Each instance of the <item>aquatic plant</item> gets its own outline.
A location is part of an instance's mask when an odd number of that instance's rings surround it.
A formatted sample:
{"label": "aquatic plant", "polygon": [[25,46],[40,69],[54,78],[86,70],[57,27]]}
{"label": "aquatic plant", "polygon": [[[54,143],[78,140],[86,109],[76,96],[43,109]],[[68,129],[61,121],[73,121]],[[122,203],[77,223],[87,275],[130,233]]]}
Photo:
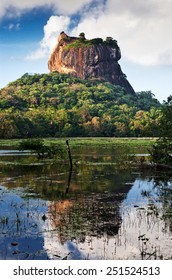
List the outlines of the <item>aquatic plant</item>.
{"label": "aquatic plant", "polygon": [[44,140],[42,139],[25,139],[20,142],[18,146],[19,150],[29,150],[32,152],[36,153],[39,159],[44,158],[53,158],[58,156],[60,157],[64,156],[64,151],[61,145],[59,144],[51,143],[48,145],[44,144]]}

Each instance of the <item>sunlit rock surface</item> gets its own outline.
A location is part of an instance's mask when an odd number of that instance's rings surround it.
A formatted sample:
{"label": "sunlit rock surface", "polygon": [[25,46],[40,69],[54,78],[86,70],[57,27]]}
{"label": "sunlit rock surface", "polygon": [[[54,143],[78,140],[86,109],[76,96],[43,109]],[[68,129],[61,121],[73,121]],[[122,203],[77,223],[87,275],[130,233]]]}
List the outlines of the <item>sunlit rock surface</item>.
{"label": "sunlit rock surface", "polygon": [[48,67],[51,72],[56,71],[60,73],[71,74],[82,79],[98,79],[110,82],[110,83],[121,86],[129,93],[135,93],[132,87],[126,78],[126,75],[122,71],[120,66],[118,62],[121,57],[121,52],[116,40],[108,36],[105,42],[101,38],[97,38],[90,40],[86,40],[84,33],[80,33],[80,37],[70,37],[62,31],[58,38],[58,42],[51,54],[48,63]]}

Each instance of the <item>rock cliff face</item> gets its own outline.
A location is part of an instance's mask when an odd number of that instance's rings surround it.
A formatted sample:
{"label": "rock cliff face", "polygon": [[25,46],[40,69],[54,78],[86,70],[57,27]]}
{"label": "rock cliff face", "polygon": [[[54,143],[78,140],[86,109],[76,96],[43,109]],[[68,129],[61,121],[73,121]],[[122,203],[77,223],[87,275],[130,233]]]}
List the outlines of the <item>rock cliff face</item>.
{"label": "rock cliff face", "polygon": [[107,37],[106,41],[104,41],[100,38],[90,40],[86,40],[84,33],[80,33],[80,37],[70,37],[63,32],[62,32],[58,38],[58,42],[56,46],[50,56],[48,63],[48,67],[51,72],[56,71],[60,73],[64,73],[71,74],[78,77],[82,79],[92,79],[92,78],[104,80],[116,85],[119,85],[125,88],[128,93],[134,93],[133,88],[127,80],[125,75],[122,71],[120,66],[118,62],[121,57],[120,49],[117,44],[117,41],[112,39],[111,37]]}

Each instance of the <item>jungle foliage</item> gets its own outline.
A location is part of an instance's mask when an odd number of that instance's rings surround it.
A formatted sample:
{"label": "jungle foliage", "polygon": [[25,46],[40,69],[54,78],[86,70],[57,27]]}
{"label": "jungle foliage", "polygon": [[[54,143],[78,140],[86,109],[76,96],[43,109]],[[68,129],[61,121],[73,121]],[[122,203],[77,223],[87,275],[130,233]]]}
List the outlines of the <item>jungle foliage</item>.
{"label": "jungle foliage", "polygon": [[164,164],[171,166],[172,166],[172,95],[168,97],[166,102],[164,102],[162,110],[162,116],[160,120],[159,130],[160,132],[160,136],[155,145],[153,145],[153,147],[151,151],[151,157],[152,161],[157,163]]}
{"label": "jungle foliage", "polygon": [[[80,33],[79,37],[77,37],[70,43],[66,46],[66,49],[75,48],[82,48],[91,46],[100,44],[108,46],[112,48],[118,48],[117,40],[116,40],[111,37],[107,37],[106,40],[101,39],[103,38],[99,38],[89,39],[89,40],[85,38],[85,34],[83,33],[84,32]],[[63,40],[68,42],[69,39],[68,38],[64,38]]]}
{"label": "jungle foliage", "polygon": [[81,137],[87,136],[91,137],[95,136],[110,137],[151,136],[159,136],[159,132],[158,128],[162,114],[161,109],[162,106],[151,91],[141,92],[134,94],[128,94],[122,87],[113,85],[107,82],[98,80],[84,80],[65,74],[60,74],[56,72],[49,74],[39,74],[29,75],[27,73],[17,80],[11,83],[6,87],[0,90],[0,139],[13,138],[50,137],[66,137],[70,136]]}

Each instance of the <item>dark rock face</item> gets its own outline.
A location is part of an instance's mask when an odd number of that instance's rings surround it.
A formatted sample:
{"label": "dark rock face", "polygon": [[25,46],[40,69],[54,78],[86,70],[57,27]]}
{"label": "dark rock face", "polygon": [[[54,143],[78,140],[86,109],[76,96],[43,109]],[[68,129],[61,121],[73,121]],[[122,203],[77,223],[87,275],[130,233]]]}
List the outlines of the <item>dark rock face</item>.
{"label": "dark rock face", "polygon": [[121,57],[121,53],[116,41],[111,38],[107,41],[103,42],[101,38],[90,40],[86,40],[85,37],[70,37],[63,32],[62,32],[58,39],[58,43],[53,51],[50,56],[48,63],[48,67],[51,72],[56,71],[60,73],[64,73],[71,74],[78,77],[82,79],[92,79],[92,78],[104,80],[116,85],[119,85],[125,88],[128,93],[134,93],[133,88],[127,80],[125,75],[122,71],[118,61]]}

